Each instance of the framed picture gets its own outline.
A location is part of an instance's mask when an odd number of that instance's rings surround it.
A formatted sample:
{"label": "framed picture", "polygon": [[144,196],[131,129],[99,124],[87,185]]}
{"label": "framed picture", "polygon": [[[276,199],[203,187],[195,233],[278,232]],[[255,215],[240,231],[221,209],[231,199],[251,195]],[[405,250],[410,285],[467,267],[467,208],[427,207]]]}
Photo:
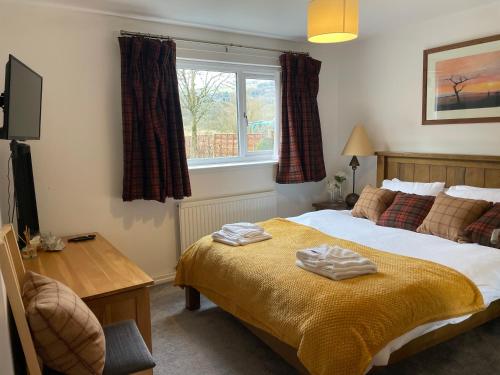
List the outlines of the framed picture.
{"label": "framed picture", "polygon": [[423,96],[422,125],[441,124],[500,122],[500,34],[493,36],[430,49],[424,51],[423,72]]}

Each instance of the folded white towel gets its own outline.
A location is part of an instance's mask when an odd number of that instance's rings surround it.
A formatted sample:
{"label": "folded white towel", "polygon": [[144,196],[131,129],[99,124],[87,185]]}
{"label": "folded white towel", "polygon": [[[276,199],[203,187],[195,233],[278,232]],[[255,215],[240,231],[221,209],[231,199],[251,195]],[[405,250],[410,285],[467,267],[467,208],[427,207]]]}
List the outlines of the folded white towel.
{"label": "folded white towel", "polygon": [[339,272],[334,271],[322,268],[309,267],[299,260],[296,260],[296,265],[301,268],[305,270],[337,281],[364,275],[376,273],[377,271],[376,267],[374,268],[368,268],[360,270],[351,270]]}
{"label": "folded white towel", "polygon": [[339,280],[365,274],[377,272],[377,267],[375,263],[353,251],[336,246],[330,246],[325,244],[317,247],[301,250],[296,253],[297,260],[296,264],[300,267],[309,271],[317,273],[335,280]]}
{"label": "folded white towel", "polygon": [[244,237],[253,237],[261,235],[265,230],[261,227],[252,223],[241,222],[241,223],[227,224],[222,226],[222,230],[231,234],[235,234]]}
{"label": "folded white towel", "polygon": [[360,255],[350,250],[342,248],[336,245],[335,246],[331,246],[324,244],[314,248],[309,248],[297,251],[296,257],[302,261],[311,260],[311,261],[332,260],[344,261],[353,260],[360,260]]}
{"label": "folded white towel", "polygon": [[272,238],[272,235],[266,232],[264,232],[260,235],[251,237],[243,237],[240,239],[239,240],[240,245],[244,246],[245,245],[270,239]]}
{"label": "folded white towel", "polygon": [[222,227],[222,229],[239,229],[237,228],[246,229],[258,229],[262,230],[262,227],[257,224],[248,222],[235,222],[237,223],[224,224]]}
{"label": "folded white towel", "polygon": [[310,267],[314,267],[318,268],[327,267],[330,269],[337,271],[344,271],[352,269],[362,269],[368,267],[368,268],[372,267],[376,267],[375,264],[368,259],[364,258],[360,258],[359,260],[337,261],[333,260],[329,260],[315,261],[307,260],[301,261],[306,265]]}
{"label": "folded white towel", "polygon": [[219,242],[234,246],[240,246],[239,242],[238,242],[241,237],[236,235],[233,235],[229,233],[222,230],[217,231],[211,234],[213,240]]}
{"label": "folded white towel", "polygon": [[268,232],[263,232],[258,235],[254,235],[250,237],[244,237],[234,234],[232,234],[224,230],[219,230],[219,231],[212,233],[212,240],[223,243],[228,245],[235,246],[243,246],[249,244],[266,240],[273,238]]}

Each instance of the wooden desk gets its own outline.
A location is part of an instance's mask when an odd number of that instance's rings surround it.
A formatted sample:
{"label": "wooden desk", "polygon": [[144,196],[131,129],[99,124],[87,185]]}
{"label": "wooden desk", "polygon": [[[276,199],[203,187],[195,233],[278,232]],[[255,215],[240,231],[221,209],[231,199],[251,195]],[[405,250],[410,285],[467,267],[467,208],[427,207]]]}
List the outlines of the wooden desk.
{"label": "wooden desk", "polygon": [[70,287],[92,310],[103,325],[127,319],[135,320],[140,331],[151,352],[152,346],[150,305],[148,286],[153,285],[153,280],[135,264],[114,247],[100,235],[96,233],[96,240],[73,243],[66,242],[66,248],[59,252],[50,252],[40,251],[37,258],[24,260],[26,269],[55,279]]}

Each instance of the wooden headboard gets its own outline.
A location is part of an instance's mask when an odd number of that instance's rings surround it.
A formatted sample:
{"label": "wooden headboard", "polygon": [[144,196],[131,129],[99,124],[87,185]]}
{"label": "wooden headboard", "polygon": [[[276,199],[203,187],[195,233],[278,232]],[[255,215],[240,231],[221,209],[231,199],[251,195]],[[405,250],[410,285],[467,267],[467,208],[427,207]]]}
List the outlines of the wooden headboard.
{"label": "wooden headboard", "polygon": [[381,186],[383,180],[395,178],[406,181],[423,182],[430,182],[445,181],[447,187],[454,185],[466,185],[491,188],[500,188],[500,156],[463,155],[443,154],[411,153],[385,152],[377,152],[377,186]]}

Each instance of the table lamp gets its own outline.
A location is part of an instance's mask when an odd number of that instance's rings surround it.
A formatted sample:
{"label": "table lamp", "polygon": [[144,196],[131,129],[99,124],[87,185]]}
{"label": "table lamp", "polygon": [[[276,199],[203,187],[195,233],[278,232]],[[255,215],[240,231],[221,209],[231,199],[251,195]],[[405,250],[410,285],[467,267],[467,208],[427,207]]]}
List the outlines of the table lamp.
{"label": "table lamp", "polygon": [[363,126],[361,125],[356,125],[353,130],[343,150],[342,155],[352,156],[349,166],[351,166],[353,170],[353,192],[346,197],[346,203],[350,209],[353,207],[357,201],[359,197],[355,192],[355,172],[358,166],[360,165],[357,156],[367,156],[374,155],[374,150],[368,137]]}

